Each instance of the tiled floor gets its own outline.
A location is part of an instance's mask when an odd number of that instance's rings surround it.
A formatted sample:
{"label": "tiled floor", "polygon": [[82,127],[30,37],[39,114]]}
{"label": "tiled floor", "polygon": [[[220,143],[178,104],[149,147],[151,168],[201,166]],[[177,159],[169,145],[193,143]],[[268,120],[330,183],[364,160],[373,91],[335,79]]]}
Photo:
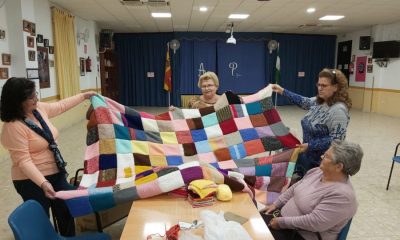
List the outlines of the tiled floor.
{"label": "tiled floor", "polygon": [[[348,238],[350,240],[358,240],[400,239],[400,228],[398,224],[400,217],[400,164],[395,166],[390,190],[386,192],[386,185],[395,145],[400,141],[400,119],[376,114],[365,113],[352,109],[350,125],[348,131],[347,140],[357,142],[363,147],[365,155],[360,172],[351,179],[357,193],[359,204],[358,212],[353,221]],[[14,190],[10,177],[10,159],[6,157],[0,161],[1,172],[0,177],[0,201],[2,208],[0,212],[0,239],[14,239],[7,223],[8,216],[13,209],[21,203],[21,199]],[[69,162],[68,169],[71,174],[78,168],[83,166],[82,162],[85,143],[85,122],[83,121],[61,132],[60,145],[64,158]],[[301,129],[299,122],[305,111],[292,106],[277,107],[284,122],[296,136],[301,137]],[[104,230],[112,235],[114,239],[118,239],[124,226],[124,220]],[[163,112],[166,108],[143,108],[150,112],[157,113]]]}

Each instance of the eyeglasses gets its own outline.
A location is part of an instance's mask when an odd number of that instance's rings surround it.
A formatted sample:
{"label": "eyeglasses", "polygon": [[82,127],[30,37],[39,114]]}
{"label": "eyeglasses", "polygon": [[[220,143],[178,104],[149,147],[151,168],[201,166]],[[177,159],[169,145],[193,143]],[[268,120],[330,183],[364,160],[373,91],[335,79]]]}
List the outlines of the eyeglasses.
{"label": "eyeglasses", "polygon": [[212,84],[207,84],[209,85],[203,85],[202,84],[201,89],[209,89],[214,87],[216,85]]}
{"label": "eyeglasses", "polygon": [[324,155],[321,155],[321,160],[325,159],[326,158],[331,160],[331,158],[329,158],[326,154],[322,154]]}
{"label": "eyeglasses", "polygon": [[37,98],[39,93],[38,91],[35,91],[32,95],[28,97],[29,100],[33,100]]}
{"label": "eyeglasses", "polygon": [[318,88],[322,88],[323,89],[329,86],[332,86],[327,84],[322,84],[316,83],[316,87]]}

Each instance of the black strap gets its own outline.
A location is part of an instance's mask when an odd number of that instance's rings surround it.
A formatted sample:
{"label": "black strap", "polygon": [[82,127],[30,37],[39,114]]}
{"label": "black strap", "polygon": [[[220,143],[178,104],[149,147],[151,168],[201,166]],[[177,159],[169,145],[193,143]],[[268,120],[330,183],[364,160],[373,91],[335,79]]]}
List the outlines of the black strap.
{"label": "black strap", "polygon": [[60,172],[67,174],[67,173],[65,168],[67,164],[64,160],[61,154],[55,141],[51,131],[47,124],[37,110],[33,110],[32,112],[34,116],[39,122],[43,129],[42,129],[38,126],[31,120],[27,118],[25,118],[23,122],[31,129],[36,133],[45,139],[49,144],[49,148],[53,153],[55,158],[56,164]]}

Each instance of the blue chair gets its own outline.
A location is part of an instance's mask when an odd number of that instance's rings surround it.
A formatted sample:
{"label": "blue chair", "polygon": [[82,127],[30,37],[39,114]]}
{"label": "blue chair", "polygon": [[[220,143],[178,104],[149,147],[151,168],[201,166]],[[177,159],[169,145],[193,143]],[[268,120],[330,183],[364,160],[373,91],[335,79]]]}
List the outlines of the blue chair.
{"label": "blue chair", "polygon": [[79,236],[73,237],[63,237],[57,234],[50,221],[48,217],[40,204],[36,201],[32,200],[28,200],[16,208],[11,214],[8,219],[8,222],[13,232],[14,236],[16,240],[41,240],[45,239],[60,240],[111,240],[110,234],[102,233],[96,233],[84,234]]}
{"label": "blue chair", "polygon": [[397,152],[400,145],[400,143],[398,143],[395,150],[394,155],[392,159],[392,164],[389,177],[388,180],[386,190],[390,189],[389,188],[389,186],[391,178],[394,165],[395,162],[400,163],[400,156],[397,155]]}
{"label": "blue chair", "polygon": [[352,220],[353,219],[350,219],[347,224],[343,227],[338,236],[337,240],[346,240],[350,227]]}

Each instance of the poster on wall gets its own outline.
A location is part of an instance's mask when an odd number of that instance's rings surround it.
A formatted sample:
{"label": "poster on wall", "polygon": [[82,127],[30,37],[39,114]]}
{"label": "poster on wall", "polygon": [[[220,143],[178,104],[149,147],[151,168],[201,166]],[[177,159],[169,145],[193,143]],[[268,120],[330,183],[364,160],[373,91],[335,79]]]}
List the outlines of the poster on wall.
{"label": "poster on wall", "polygon": [[356,72],[355,77],[355,81],[358,82],[365,82],[366,76],[367,57],[368,56],[360,56],[362,57],[357,57],[356,61],[355,72]]}
{"label": "poster on wall", "polygon": [[39,76],[39,84],[41,89],[44,88],[49,88],[50,86],[49,64],[49,59],[48,48],[44,47],[37,47],[38,62]]}

